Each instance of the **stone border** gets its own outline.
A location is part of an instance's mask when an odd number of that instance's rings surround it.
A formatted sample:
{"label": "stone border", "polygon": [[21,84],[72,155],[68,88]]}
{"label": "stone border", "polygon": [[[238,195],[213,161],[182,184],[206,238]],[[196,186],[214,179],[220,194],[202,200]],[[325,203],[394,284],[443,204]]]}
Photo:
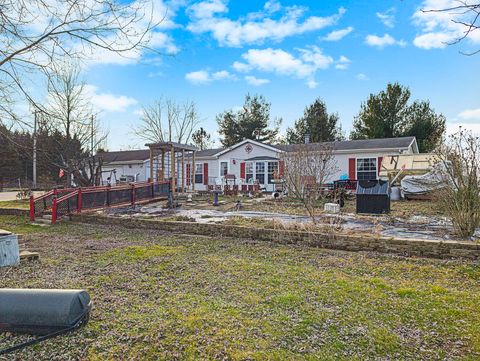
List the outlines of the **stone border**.
{"label": "stone border", "polygon": [[123,217],[119,218],[96,215],[84,215],[72,215],[72,221],[108,225],[116,225],[129,228],[153,229],[175,233],[210,236],[228,237],[246,239],[252,239],[258,241],[267,241],[285,244],[300,244],[329,249],[352,251],[369,251],[407,256],[413,256],[446,259],[455,258],[465,258],[475,260],[480,260],[480,244],[472,242],[442,241],[432,240],[422,240],[395,238],[373,235],[355,235],[336,233],[323,233],[270,229],[208,223],[164,221]]}
{"label": "stone border", "polygon": [[5,215],[24,216],[29,216],[29,209],[11,208],[0,208],[0,215]]}

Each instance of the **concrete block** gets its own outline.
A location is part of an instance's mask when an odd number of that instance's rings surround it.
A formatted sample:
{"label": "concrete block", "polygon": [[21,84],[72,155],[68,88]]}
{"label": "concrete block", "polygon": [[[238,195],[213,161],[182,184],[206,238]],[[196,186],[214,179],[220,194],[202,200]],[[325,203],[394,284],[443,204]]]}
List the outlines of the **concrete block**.
{"label": "concrete block", "polygon": [[330,213],[339,213],[340,211],[340,205],[336,203],[326,203],[324,206],[324,211]]}

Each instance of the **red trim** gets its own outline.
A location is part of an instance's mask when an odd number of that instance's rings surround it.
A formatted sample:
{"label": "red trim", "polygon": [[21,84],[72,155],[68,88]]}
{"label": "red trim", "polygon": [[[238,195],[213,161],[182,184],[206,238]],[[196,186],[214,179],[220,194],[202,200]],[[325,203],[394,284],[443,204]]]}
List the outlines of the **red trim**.
{"label": "red trim", "polygon": [[204,163],[204,185],[208,185],[208,163]]}
{"label": "red trim", "polygon": [[349,158],[349,168],[348,172],[349,176],[349,180],[355,180],[356,178],[356,159],[354,158]]}
{"label": "red trim", "polygon": [[35,219],[35,203],[33,195],[31,195],[29,199],[30,207],[30,214],[29,212],[30,217],[30,221],[33,222]]}
{"label": "red trim", "polygon": [[241,179],[245,179],[246,177],[246,166],[245,162],[241,162],[240,165],[240,177]]}
{"label": "red trim", "polygon": [[55,224],[57,219],[57,198],[54,198],[52,202],[52,224]]}
{"label": "red trim", "polygon": [[381,165],[383,158],[384,157],[378,157],[378,162],[377,160],[378,164],[377,162],[378,166],[377,169],[378,171],[378,175],[380,175],[380,171]]}

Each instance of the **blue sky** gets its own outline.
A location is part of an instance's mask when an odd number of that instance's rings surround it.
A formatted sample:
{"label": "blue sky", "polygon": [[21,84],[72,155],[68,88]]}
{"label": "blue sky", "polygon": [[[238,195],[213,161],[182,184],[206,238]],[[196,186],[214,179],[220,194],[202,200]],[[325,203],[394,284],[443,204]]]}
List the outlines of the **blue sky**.
{"label": "blue sky", "polygon": [[475,34],[458,45],[445,45],[458,37],[462,29],[450,21],[452,14],[424,13],[418,10],[448,5],[454,0],[390,1],[304,1],[242,1],[236,0],[174,1],[156,1],[157,14],[166,14],[165,20],[156,31],[152,45],[165,55],[134,53],[127,60],[111,55],[88,62],[85,78],[104,125],[109,132],[108,146],[110,150],[142,147],[144,142],[132,135],[131,126],[139,121],[142,106],[148,105],[161,96],[179,101],[191,100],[196,102],[202,120],[201,125],[217,138],[215,116],[224,110],[242,105],[246,92],[263,94],[272,105],[271,115],[283,118],[283,131],[302,115],[304,108],[319,96],[325,101],[330,112],[338,112],[344,131],[348,134],[361,103],[371,94],[384,89],[387,83],[397,81],[411,89],[413,99],[428,99],[434,109],[447,117],[449,132],[461,125],[480,133],[480,55],[466,57],[459,52],[480,49],[480,34]]}

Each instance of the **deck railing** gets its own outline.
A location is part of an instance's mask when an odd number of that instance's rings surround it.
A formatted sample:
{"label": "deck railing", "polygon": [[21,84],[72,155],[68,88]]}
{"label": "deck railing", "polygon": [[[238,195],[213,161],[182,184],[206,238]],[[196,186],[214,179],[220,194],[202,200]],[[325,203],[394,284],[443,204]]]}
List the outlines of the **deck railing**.
{"label": "deck railing", "polygon": [[52,223],[55,224],[59,218],[71,214],[111,207],[130,205],[147,202],[167,197],[170,191],[170,181],[164,182],[153,182],[135,183],[116,186],[89,187],[83,188],[76,188],[53,190],[37,198],[30,197],[30,220],[34,221],[36,216],[41,216],[51,210],[52,218]]}

